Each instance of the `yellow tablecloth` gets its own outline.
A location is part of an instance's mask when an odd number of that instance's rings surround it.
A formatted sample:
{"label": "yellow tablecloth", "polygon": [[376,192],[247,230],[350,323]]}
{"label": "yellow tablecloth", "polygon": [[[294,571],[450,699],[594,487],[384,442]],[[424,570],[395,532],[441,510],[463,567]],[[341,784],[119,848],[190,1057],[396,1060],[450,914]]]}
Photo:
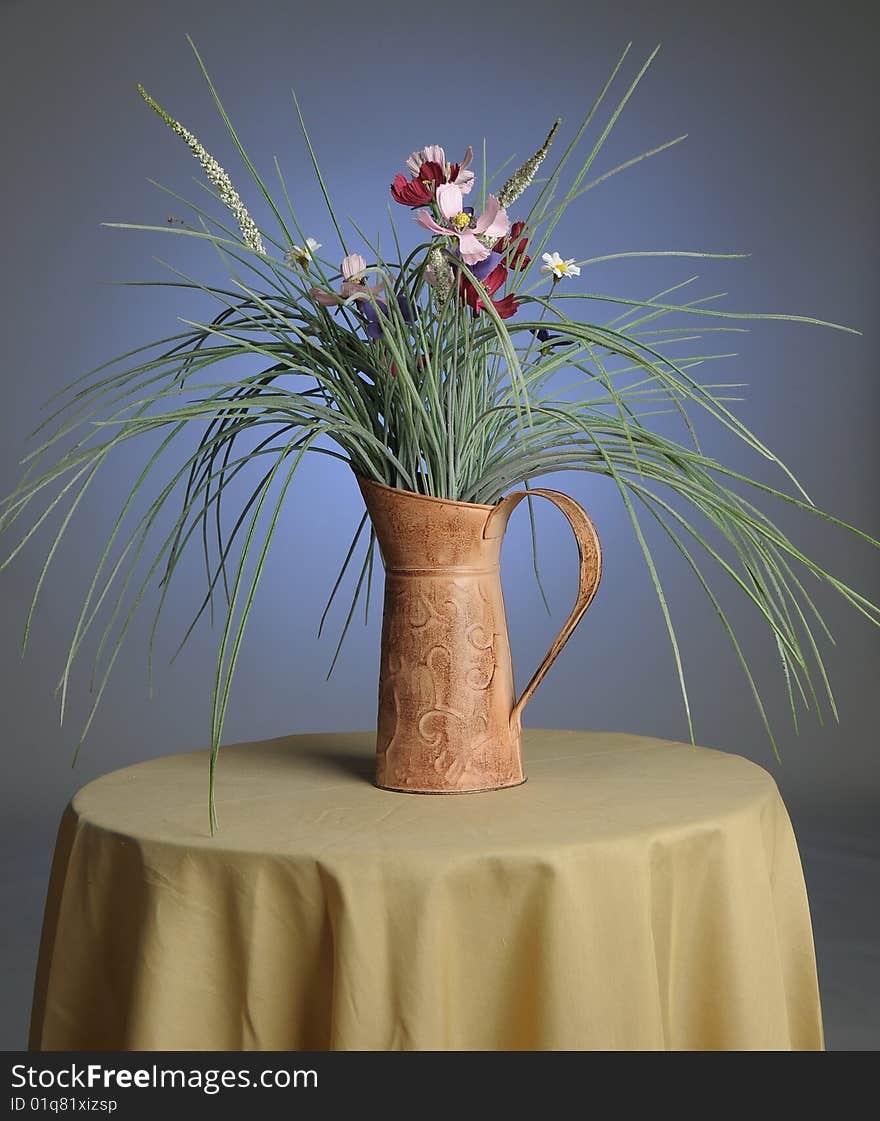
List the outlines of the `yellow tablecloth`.
{"label": "yellow tablecloth", "polygon": [[377,790],[369,783],[373,737],[365,734],[307,735],[223,749],[218,770],[219,835],[207,834],[207,757],[204,752],[168,757],[124,769],[89,784],[75,796],[62,821],[50,887],[35,995],[31,1044],[35,1049],[363,1049],[821,1049],[823,1042],[811,926],[799,857],[786,809],[769,774],[739,756],[623,734],[530,730],[524,738],[528,783],[512,790],[456,796],[417,796]]}

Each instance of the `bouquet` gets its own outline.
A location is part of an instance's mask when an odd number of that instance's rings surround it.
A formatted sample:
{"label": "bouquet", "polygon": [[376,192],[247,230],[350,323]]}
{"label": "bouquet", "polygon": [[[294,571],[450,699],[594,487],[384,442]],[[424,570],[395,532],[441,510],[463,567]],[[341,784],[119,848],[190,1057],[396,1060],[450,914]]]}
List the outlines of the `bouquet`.
{"label": "bouquet", "polygon": [[[820,692],[835,709],[819,647],[826,626],[803,581],[804,572],[831,586],[872,623],[880,623],[880,609],[805,555],[761,508],[767,498],[779,499],[877,545],[861,531],[814,507],[793,474],[732,411],[729,387],[701,376],[718,349],[709,341],[749,320],[793,320],[846,333],[850,328],[799,315],[736,313],[718,306],[718,297],[693,294],[690,279],[642,300],[591,292],[586,278],[595,259],[554,234],[566,209],[606,180],[677,143],[676,139],[610,168],[599,168],[603,146],[656,54],[655,50],[615,98],[628,48],[613,68],[565,146],[559,119],[525,162],[490,172],[485,143],[479,158],[470,147],[456,160],[439,144],[426,144],[389,171],[390,253],[337,215],[298,105],[294,104],[327,220],[321,229],[302,229],[279,160],[268,183],[249,157],[199,56],[195,54],[250,184],[241,191],[199,138],[140,86],[143,99],[200,164],[202,194],[193,201],[172,195],[190,216],[161,226],[112,223],[122,228],[160,232],[215,251],[228,271],[228,283],[214,284],[177,271],[166,283],[186,298],[201,292],[216,302],[217,315],[123,355],[74,383],[66,398],[44,423],[21,484],[3,503],[0,527],[7,537],[24,524],[5,557],[6,565],[55,511],[65,511],[47,550],[25,626],[25,639],[49,564],[92,481],[122,446],[154,434],[142,468],[96,560],[59,683],[62,719],[72,666],[88,635],[102,623],[87,732],[132,619],[152,586],[156,588],[154,632],[182,555],[192,547],[204,553],[206,583],[180,645],[218,598],[224,604],[211,711],[211,787],[236,662],[266,556],[303,457],[316,454],[347,464],[363,479],[416,494],[468,503],[496,504],[509,489],[563,471],[590,472],[613,480],[648,568],[666,625],[692,740],[693,726],[675,628],[644,524],[655,523],[682,555],[735,651],[775,750],[774,734],[734,624],[709,583],[711,570],[732,582],[761,615],[774,638],[794,724],[801,706],[821,712]],[[699,418],[721,426],[782,473],[779,487],[745,476],[713,458],[696,437]],[[329,599],[333,602],[352,566],[353,596],[340,644],[360,598],[368,596],[377,549],[374,530],[364,513]],[[267,204],[272,224],[260,228],[245,203],[248,191]],[[741,254],[620,252],[616,257],[735,257]],[[681,421],[676,439],[651,424],[661,413]]]}

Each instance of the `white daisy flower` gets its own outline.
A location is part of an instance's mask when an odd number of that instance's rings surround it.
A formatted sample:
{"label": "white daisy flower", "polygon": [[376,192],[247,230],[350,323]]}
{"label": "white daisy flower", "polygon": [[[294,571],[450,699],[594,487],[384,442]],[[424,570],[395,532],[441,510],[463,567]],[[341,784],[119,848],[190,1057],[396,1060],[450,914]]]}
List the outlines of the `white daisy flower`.
{"label": "white daisy flower", "polygon": [[581,271],[579,266],[574,264],[574,258],[563,259],[558,252],[542,254],[543,264],[540,271],[549,273],[555,281],[567,277],[579,276]]}
{"label": "white daisy flower", "polygon": [[307,266],[321,245],[315,238],[310,237],[306,239],[306,246],[293,245],[289,247],[285,253],[285,261],[291,267],[298,265]]}

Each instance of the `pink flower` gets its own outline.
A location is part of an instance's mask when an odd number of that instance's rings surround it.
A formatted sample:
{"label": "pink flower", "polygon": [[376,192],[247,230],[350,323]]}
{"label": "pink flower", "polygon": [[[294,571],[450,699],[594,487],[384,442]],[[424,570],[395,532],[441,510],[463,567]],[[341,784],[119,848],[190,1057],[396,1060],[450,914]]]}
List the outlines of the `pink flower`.
{"label": "pink flower", "polygon": [[[369,338],[376,339],[382,336],[384,319],[388,314],[388,302],[382,282],[373,286],[366,284],[367,260],[360,254],[349,254],[343,259],[340,269],[343,281],[338,292],[334,293],[314,287],[309,292],[311,298],[325,307],[337,306],[350,302],[356,305]],[[412,309],[405,295],[398,294],[395,299],[400,312],[407,324],[412,322]]]}
{"label": "pink flower", "polygon": [[473,149],[469,147],[460,163],[447,163],[444,148],[438,145],[430,145],[417,152],[412,153],[405,163],[413,178],[418,177],[424,164],[437,164],[441,170],[443,177],[441,181],[456,184],[464,194],[470,193],[475,180],[475,174],[468,169],[473,157]]}
{"label": "pink flower", "polygon": [[495,196],[488,196],[485,211],[476,219],[470,209],[463,209],[463,200],[461,188],[452,182],[438,186],[436,192],[436,202],[444,223],[440,225],[427,210],[419,210],[415,220],[432,232],[458,238],[461,258],[468,265],[476,264],[490,255],[491,249],[478,240],[479,235],[495,239],[504,236],[510,228],[510,220]]}
{"label": "pink flower", "polygon": [[348,254],[342,261],[340,270],[343,278],[343,282],[337,294],[316,288],[310,289],[310,296],[324,306],[336,306],[351,298],[358,300],[369,300],[382,292],[382,285],[368,286],[364,278],[368,264],[362,254]]}

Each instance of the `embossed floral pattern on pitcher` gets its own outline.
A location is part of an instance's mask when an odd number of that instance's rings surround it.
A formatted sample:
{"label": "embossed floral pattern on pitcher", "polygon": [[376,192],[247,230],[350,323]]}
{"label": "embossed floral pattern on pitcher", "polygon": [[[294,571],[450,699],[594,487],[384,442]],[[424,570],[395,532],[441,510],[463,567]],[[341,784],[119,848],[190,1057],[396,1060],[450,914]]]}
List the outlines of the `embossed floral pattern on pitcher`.
{"label": "embossed floral pattern on pitcher", "polygon": [[540,489],[528,493],[549,499],[565,513],[575,533],[580,556],[580,578],[577,602],[558,638],[518,701],[516,696],[500,574],[500,547],[509,516],[527,492],[516,491],[494,506],[438,499],[384,486],[361,478],[359,483],[378,539],[386,571],[379,691],[376,782],[381,788],[418,793],[465,793],[518,785],[525,780],[521,755],[521,711],[595,595],[601,571],[601,552],[593,523],[577,503],[561,493]]}

